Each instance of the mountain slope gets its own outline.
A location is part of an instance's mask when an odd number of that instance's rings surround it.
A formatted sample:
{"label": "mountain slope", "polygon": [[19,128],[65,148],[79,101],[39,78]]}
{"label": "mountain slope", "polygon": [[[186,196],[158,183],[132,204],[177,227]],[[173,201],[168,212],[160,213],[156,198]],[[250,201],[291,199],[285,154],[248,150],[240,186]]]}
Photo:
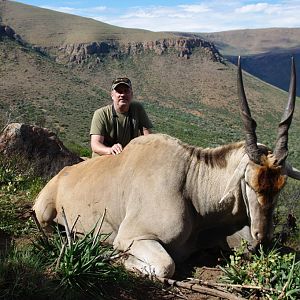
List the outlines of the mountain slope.
{"label": "mountain slope", "polygon": [[[59,137],[69,144],[74,143],[80,146],[89,147],[89,128],[93,111],[102,105],[111,103],[110,90],[111,81],[118,76],[129,76],[133,81],[135,99],[143,102],[155,126],[155,130],[173,135],[189,143],[201,146],[214,146],[243,139],[243,134],[238,109],[236,86],[236,69],[234,65],[216,60],[210,51],[212,47],[195,47],[191,56],[179,56],[175,48],[168,48],[158,54],[154,51],[137,51],[134,55],[114,56],[107,55],[100,58],[95,54],[88,55],[82,63],[59,64],[46,55],[41,54],[25,44],[21,44],[7,37],[2,37],[0,43],[0,75],[2,79],[0,85],[1,90],[0,101],[3,121],[5,121],[5,112],[11,112],[11,121],[23,121],[45,126],[59,133]],[[75,19],[89,25],[95,21],[82,18],[21,5],[14,2],[2,2],[7,4],[5,8],[8,25],[12,25],[20,35],[32,44],[57,45],[76,33],[76,42],[86,39],[82,32],[65,30],[71,28]],[[253,115],[258,123],[258,140],[273,146],[276,135],[276,128],[282,114],[287,98],[287,94],[245,73],[245,87]],[[290,130],[290,140],[291,158],[300,161],[300,146],[297,142],[299,130],[300,116],[299,104],[297,103],[293,124]],[[58,23],[64,26],[62,30],[57,32],[51,21],[54,16],[59,18]],[[39,32],[47,33],[44,28],[38,29],[44,17],[48,34],[42,41]],[[103,34],[103,23],[97,22],[99,34]],[[131,33],[140,31],[118,28],[119,35],[122,30]],[[157,34],[146,32],[144,39],[148,38],[148,34]],[[83,28],[92,28],[86,24]],[[185,46],[185,40],[179,39]],[[60,34],[65,38],[59,39]],[[285,78],[289,81],[289,74]],[[130,38],[135,37],[129,33]],[[102,38],[93,36],[90,38]],[[15,18],[19,14],[20,18]]]}
{"label": "mountain slope", "polygon": [[276,53],[281,52],[286,50],[291,52],[294,50],[300,49],[300,28],[268,28],[264,29],[250,29],[208,33],[201,33],[200,35],[209,40],[214,42],[223,55],[237,56],[240,55],[244,56],[253,55],[269,52]]}
{"label": "mountain slope", "polygon": [[[249,73],[260,79],[284,90],[288,91],[289,85],[289,76],[290,72],[291,54],[294,58],[296,63],[296,68],[297,74],[300,74],[300,49],[294,52],[288,51],[280,53],[275,53],[271,52],[260,54],[254,55],[250,55],[243,57],[243,68]],[[236,64],[237,60],[237,56],[225,56],[229,61]],[[297,95],[300,96],[300,76],[297,76],[296,83],[298,88],[297,91]]]}
{"label": "mountain slope", "polygon": [[87,120],[91,118],[91,112],[88,107],[95,102],[103,103],[106,96],[106,92],[84,81],[78,76],[63,66],[57,64],[48,58],[33,50],[25,47],[12,40],[3,37],[0,41],[0,73],[1,79],[0,86],[1,92],[0,99],[2,123],[8,120],[18,122],[34,123],[48,127],[58,133],[63,137],[67,135],[70,141],[76,141],[80,138],[80,143],[87,143],[89,138],[87,133],[78,118],[83,118]]}
{"label": "mountain slope", "polygon": [[[0,75],[2,79],[0,86],[2,92],[0,98],[2,116],[11,111],[11,121],[20,121],[45,126],[57,132],[67,145],[74,143],[88,148],[89,140],[89,128],[93,111],[100,106],[111,102],[109,89],[112,79],[117,76],[129,76],[133,83],[135,99],[142,102],[153,121],[156,131],[171,134],[191,144],[202,146],[214,146],[243,139],[243,134],[239,115],[236,88],[236,69],[233,65],[214,62],[207,57],[205,52],[197,51],[188,59],[179,58],[175,52],[160,56],[149,53],[117,60],[108,57],[102,64],[94,64],[88,69],[84,64],[71,69],[55,63],[47,57],[4,37],[0,43]],[[287,98],[286,93],[245,74],[245,87],[253,115],[258,123],[258,139],[272,147],[275,141],[277,125],[281,117]],[[290,132],[291,159],[299,161],[300,146],[298,142],[300,119],[300,110],[298,102]]]}
{"label": "mountain slope", "polygon": [[[255,76],[269,83],[287,91],[289,86],[288,76],[290,67],[290,58],[292,54],[295,57],[297,73],[300,74],[300,62],[298,63],[300,56],[300,28],[272,28],[266,29],[239,30],[204,34],[200,35],[214,43],[222,54],[231,62],[236,63],[238,55],[243,56],[243,66],[246,71]],[[298,75],[297,82],[297,86],[300,87],[300,78]],[[297,95],[300,96],[300,88],[298,88]]]}
{"label": "mountain slope", "polygon": [[0,1],[0,15],[3,23],[10,26],[28,42],[34,45],[38,45],[44,47],[56,47],[64,44],[79,43],[88,43],[93,41],[114,40],[124,43],[131,41],[156,40],[157,39],[174,37],[174,35],[169,33],[157,33],[145,30],[135,29],[128,29],[115,26],[91,19],[54,11],[20,3],[11,1]]}

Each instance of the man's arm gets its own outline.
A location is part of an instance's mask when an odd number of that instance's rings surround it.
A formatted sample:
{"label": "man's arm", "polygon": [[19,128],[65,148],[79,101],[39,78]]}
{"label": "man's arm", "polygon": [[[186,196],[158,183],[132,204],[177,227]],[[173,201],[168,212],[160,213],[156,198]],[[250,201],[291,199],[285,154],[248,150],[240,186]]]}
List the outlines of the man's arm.
{"label": "man's arm", "polygon": [[111,154],[115,155],[121,153],[123,149],[121,144],[115,144],[111,147],[108,147],[103,144],[104,140],[104,136],[99,135],[91,134],[91,147],[92,151],[100,155],[109,155]]}

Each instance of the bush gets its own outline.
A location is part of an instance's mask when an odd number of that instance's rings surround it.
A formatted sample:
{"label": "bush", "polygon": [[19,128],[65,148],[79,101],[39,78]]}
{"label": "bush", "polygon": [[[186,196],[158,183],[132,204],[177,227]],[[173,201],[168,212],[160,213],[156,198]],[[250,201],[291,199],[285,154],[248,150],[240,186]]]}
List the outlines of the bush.
{"label": "bush", "polygon": [[240,249],[236,250],[234,254],[230,256],[226,266],[221,268],[224,273],[223,279],[225,282],[242,285],[248,285],[248,290],[244,289],[244,295],[249,297],[251,293],[255,292],[260,294],[258,296],[266,297],[268,299],[299,299],[300,295],[300,261],[297,261],[296,257],[296,253],[289,253],[281,254],[279,249],[273,248],[266,252],[261,246],[256,254],[251,254],[250,257],[245,257],[246,243],[243,243]]}
{"label": "bush", "polygon": [[28,219],[29,215],[28,213],[33,199],[41,189],[45,182],[40,178],[34,177],[32,169],[27,164],[23,163],[21,159],[16,157],[10,160],[6,159],[2,156],[0,156],[0,229],[7,234],[15,236],[30,232],[30,230],[34,228],[32,219]]}
{"label": "bush", "polygon": [[80,145],[72,142],[68,142],[70,143],[66,143],[66,147],[71,151],[81,157],[91,157],[91,149]]}
{"label": "bush", "polygon": [[105,296],[105,285],[108,283],[118,282],[118,284],[127,281],[129,277],[123,267],[112,264],[113,258],[115,254],[112,246],[105,243],[108,236],[107,234],[100,234],[98,228],[96,231],[97,225],[95,228],[80,238],[72,234],[66,236],[65,234],[56,229],[56,233],[49,238],[42,236],[34,243],[37,253],[44,253],[45,262],[57,276],[58,283],[57,288],[59,294],[64,298],[70,298],[82,296],[97,298]]}
{"label": "bush", "polygon": [[45,270],[42,257],[41,255],[33,255],[32,247],[24,246],[18,249],[14,244],[8,253],[5,255],[1,255],[0,264],[0,298],[5,299],[41,299],[41,296],[44,300],[46,296],[51,291],[46,288],[47,279],[44,274]]}
{"label": "bush", "polygon": [[29,196],[35,196],[36,194],[44,183],[41,178],[35,176],[34,170],[27,161],[25,161],[19,156],[15,156],[8,158],[1,154],[0,155],[0,190],[9,193],[15,193],[21,191],[25,191],[31,195]]}

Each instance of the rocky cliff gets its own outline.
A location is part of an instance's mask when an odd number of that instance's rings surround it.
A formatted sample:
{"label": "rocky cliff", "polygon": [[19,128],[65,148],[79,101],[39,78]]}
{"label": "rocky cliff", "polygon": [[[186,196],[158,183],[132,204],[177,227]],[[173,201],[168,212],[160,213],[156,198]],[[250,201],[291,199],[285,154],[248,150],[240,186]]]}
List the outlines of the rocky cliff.
{"label": "rocky cliff", "polygon": [[200,38],[179,38],[177,39],[166,39],[153,41],[135,42],[131,42],[127,44],[120,44],[115,40],[97,42],[87,43],[69,44],[59,48],[57,56],[57,61],[67,63],[76,63],[80,64],[86,62],[93,54],[99,62],[103,56],[108,56],[118,58],[124,56],[137,55],[148,51],[152,51],[158,55],[163,55],[163,54],[173,50],[177,52],[178,57],[180,57],[188,59],[196,48],[201,48],[211,60],[220,62],[224,61],[219,52],[213,44]]}
{"label": "rocky cliff", "polygon": [[42,47],[35,45],[31,45],[26,42],[19,34],[17,34],[13,28],[7,25],[0,24],[0,38],[5,37],[16,41],[20,44],[26,47],[31,48],[36,51],[40,53],[40,54],[47,55],[48,53],[47,49],[45,49]]}
{"label": "rocky cliff", "polygon": [[79,43],[69,44],[56,48],[43,48],[38,45],[30,45],[25,41],[9,26],[0,24],[0,36],[6,36],[38,51],[44,54],[50,54],[55,57],[56,61],[62,63],[71,63],[82,64],[88,61],[90,57],[94,57],[96,62],[100,62],[103,58],[108,56],[112,58],[120,58],[125,56],[138,55],[146,52],[151,51],[158,55],[162,55],[170,51],[175,51],[179,57],[188,59],[196,49],[201,49],[210,60],[222,62],[223,58],[213,43],[207,41],[203,39],[195,37],[184,37],[180,38],[156,40],[157,41],[130,42],[126,44],[122,44],[115,40],[100,41],[96,41],[89,43]]}

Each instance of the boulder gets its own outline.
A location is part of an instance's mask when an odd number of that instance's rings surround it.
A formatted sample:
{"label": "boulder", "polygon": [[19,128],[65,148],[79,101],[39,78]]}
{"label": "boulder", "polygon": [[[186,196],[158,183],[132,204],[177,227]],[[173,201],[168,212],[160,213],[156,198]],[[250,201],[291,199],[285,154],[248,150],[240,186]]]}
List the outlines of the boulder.
{"label": "boulder", "polygon": [[6,25],[4,28],[4,30],[7,36],[11,38],[14,38],[15,32],[11,27]]}
{"label": "boulder", "polygon": [[36,175],[46,178],[56,175],[63,167],[84,161],[80,157],[68,150],[58,138],[56,134],[44,128],[20,123],[12,123],[5,127],[5,128],[0,135],[0,154],[4,155],[6,158],[17,157],[22,159],[24,163],[28,162],[33,169]]}

